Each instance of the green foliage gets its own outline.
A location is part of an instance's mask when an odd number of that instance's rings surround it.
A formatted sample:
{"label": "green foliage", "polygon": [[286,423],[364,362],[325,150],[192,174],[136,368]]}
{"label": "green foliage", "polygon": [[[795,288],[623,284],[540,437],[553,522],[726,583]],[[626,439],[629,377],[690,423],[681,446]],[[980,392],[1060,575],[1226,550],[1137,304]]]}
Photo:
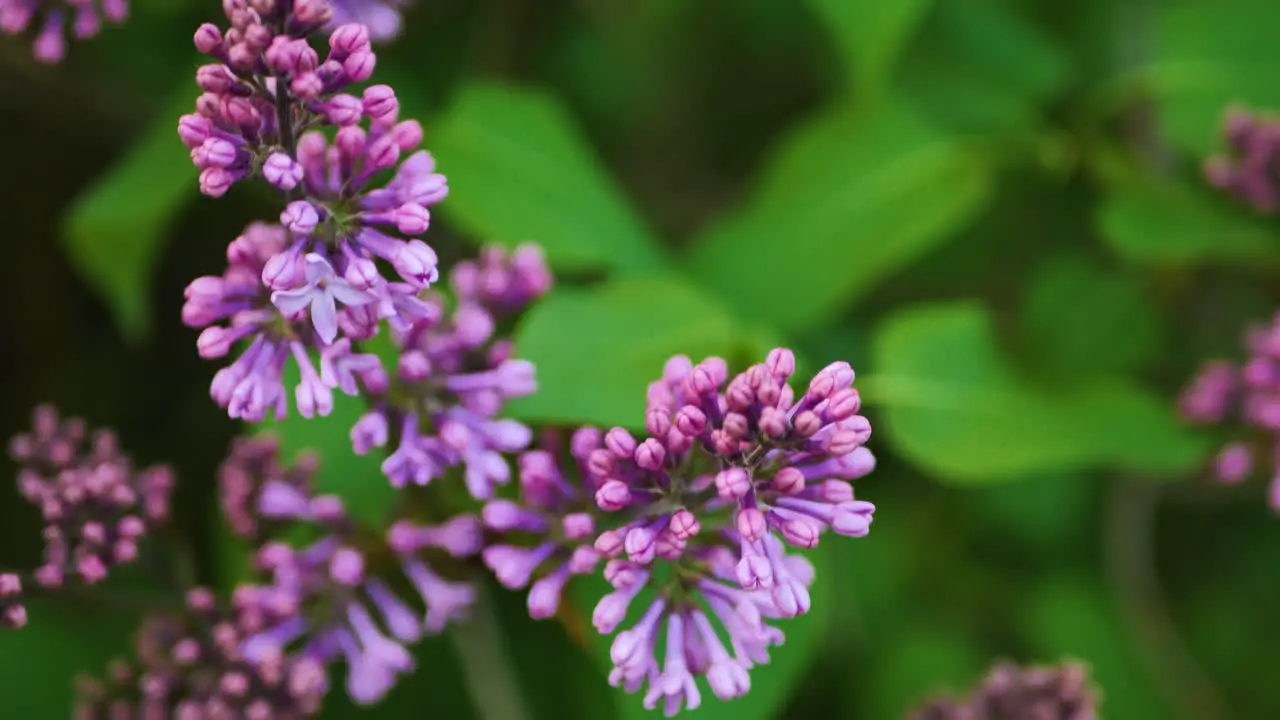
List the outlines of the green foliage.
{"label": "green foliage", "polygon": [[1033,661],[1054,662],[1063,657],[1084,658],[1091,664],[1095,682],[1101,687],[1101,713],[1102,717],[1141,720],[1159,720],[1175,716],[1149,681],[1145,668],[1127,643],[1126,623],[1119,617],[1114,604],[1101,585],[1092,579],[1067,575],[1042,581],[1026,598],[1021,621],[1034,653]]}
{"label": "green foliage", "polygon": [[[1063,91],[1072,78],[1070,59],[1052,36],[1020,15],[989,0],[963,3],[941,2],[921,29],[896,78],[904,97],[924,114],[957,129],[980,132],[1008,132],[1040,130],[1043,105]],[[848,6],[875,5],[871,3],[850,2]]]}
{"label": "green foliage", "polygon": [[555,269],[575,271],[605,269],[632,275],[651,271],[661,264],[661,254],[653,237],[610,178],[566,110],[549,95],[541,92],[477,83],[462,89],[452,106],[430,130],[429,143],[450,183],[450,196],[440,210],[478,240],[512,244],[528,240],[540,242]]}
{"label": "green foliage", "polygon": [[889,104],[867,113],[845,105],[824,113],[792,132],[767,164],[746,206],[716,223],[696,240],[687,260],[693,274],[722,295],[743,316],[763,321],[788,333],[818,327],[833,311],[854,301],[896,271],[944,241],[978,212],[990,197],[988,169],[957,140],[943,134],[901,106]]}
{"label": "green foliage", "polygon": [[1118,272],[1109,272],[1078,258],[1066,256],[1046,261],[1032,278],[1022,304],[1021,322],[1022,334],[1039,364],[1063,378],[1103,376],[1136,370],[1152,360],[1160,352],[1162,335],[1157,311],[1134,278]]}
{"label": "green foliage", "polygon": [[530,312],[516,335],[517,352],[537,365],[539,392],[511,403],[508,410],[521,420],[634,427],[643,425],[646,387],[661,376],[665,362],[674,355],[685,354],[696,362],[708,356],[733,357],[753,344],[733,317],[714,300],[690,283],[668,276],[615,281],[589,289],[559,288]]}
{"label": "green foliage", "polygon": [[868,2],[850,2],[846,0],[809,0],[814,10],[820,14],[837,42],[849,76],[857,90],[865,94],[879,89],[889,74],[898,56],[932,5],[932,0],[904,0],[892,3]]}
{"label": "green foliage", "polygon": [[1225,201],[1209,197],[1205,191],[1171,183],[1155,183],[1149,185],[1125,184],[1118,188],[1098,206],[1096,222],[1100,234],[1118,256],[1131,263],[1164,266],[1187,266],[1196,264],[1249,265],[1263,264],[1273,267],[1280,263],[1280,246],[1272,230],[1240,209],[1230,207]]}
{"label": "green foliage", "polygon": [[1218,130],[1224,109],[1232,103],[1271,108],[1280,107],[1280,88],[1274,81],[1280,70],[1280,54],[1276,54],[1272,29],[1280,20],[1280,6],[1269,0],[1186,0],[1169,4],[1155,18],[1155,45],[1150,62],[1141,69],[1141,76],[1158,103],[1157,119],[1162,130],[1181,147],[1202,156],[1218,147]]}
{"label": "green foliage", "polygon": [[990,318],[979,305],[963,302],[919,307],[901,311],[883,322],[873,342],[874,365],[882,374],[865,383],[868,398],[882,405],[888,430],[883,436],[892,447],[937,475],[940,481],[970,484],[1011,479],[1026,473],[1081,469],[1101,465],[1153,472],[1182,472],[1194,468],[1203,459],[1206,448],[1194,435],[1179,427],[1162,400],[1129,383],[1113,379],[1042,389],[1017,375],[999,356]]}
{"label": "green foliage", "polygon": [[102,677],[109,661],[128,653],[139,619],[138,613],[121,611],[99,602],[62,602],[32,601],[27,603],[30,625],[20,631],[8,631],[0,639],[0,695],[4,698],[6,715],[16,718],[57,718],[70,716],[73,700],[71,689],[72,678],[81,675]]}
{"label": "green foliage", "polygon": [[902,628],[902,632],[886,647],[878,659],[873,683],[869,689],[872,717],[900,718],[911,708],[918,706],[923,698],[942,693],[964,695],[981,678],[990,660],[976,645],[973,638],[961,628],[915,623]]}
{"label": "green foliage", "polygon": [[142,339],[151,329],[151,278],[174,219],[196,195],[197,173],[174,131],[176,115],[190,111],[191,97],[186,83],[109,171],[78,197],[66,217],[62,233],[63,247],[73,267],[110,308],[123,335],[134,342]]}

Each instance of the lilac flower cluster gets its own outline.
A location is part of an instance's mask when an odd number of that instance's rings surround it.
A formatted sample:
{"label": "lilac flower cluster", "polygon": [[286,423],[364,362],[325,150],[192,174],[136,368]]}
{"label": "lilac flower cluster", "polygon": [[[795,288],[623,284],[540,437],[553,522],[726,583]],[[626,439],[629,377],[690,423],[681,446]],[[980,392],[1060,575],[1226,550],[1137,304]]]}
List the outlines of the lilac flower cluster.
{"label": "lilac flower cluster", "polygon": [[1211,185],[1234,196],[1262,213],[1271,214],[1280,209],[1280,121],[1234,108],[1227,112],[1223,132],[1227,146],[1227,152],[1209,158],[1205,165],[1205,176]]}
{"label": "lilac flower cluster", "polygon": [[104,20],[115,25],[124,21],[128,13],[128,0],[0,0],[0,34],[13,36],[25,33],[33,27],[38,27],[33,44],[34,57],[42,63],[58,63],[66,53],[66,25],[70,22],[72,34],[78,39],[87,39],[99,34]]}
{"label": "lilac flower cluster", "polygon": [[[1260,463],[1258,456],[1271,459],[1265,470],[1271,474],[1269,501],[1273,510],[1280,512],[1280,466],[1275,465],[1275,458],[1280,456],[1280,312],[1269,325],[1251,327],[1246,331],[1245,345],[1250,357],[1241,365],[1222,360],[1209,362],[1183,393],[1179,408],[1186,419],[1199,425],[1217,425],[1233,421],[1258,434],[1257,440],[1243,439],[1230,442],[1220,450],[1214,464],[1215,477],[1221,482],[1234,485],[1245,481]],[[1255,450],[1255,442],[1261,446]]]}
{"label": "lilac flower cluster", "polygon": [[[90,437],[83,421],[76,419],[61,421],[53,407],[42,406],[33,411],[33,432],[15,436],[9,443],[10,456],[20,465],[17,482],[20,495],[40,509],[45,522],[43,564],[34,571],[32,581],[41,588],[59,588],[73,578],[92,585],[105,578],[111,566],[135,561],[139,551],[138,541],[152,528],[167,519],[174,480],[170,469],[161,466],[135,471],[128,457],[122,454],[112,433],[101,431]],[[21,583],[15,575],[0,577],[0,595],[9,614],[9,625],[20,625],[20,614],[13,604],[21,592]]]}
{"label": "lilac flower cluster", "polygon": [[483,500],[492,497],[495,487],[509,482],[509,466],[503,454],[522,450],[531,442],[532,432],[519,422],[498,417],[505,400],[531,394],[536,388],[533,364],[514,357],[512,343],[498,332],[500,324],[518,314],[550,288],[551,277],[539,248],[528,244],[508,254],[497,246],[485,249],[478,260],[458,263],[450,273],[449,284],[454,300],[451,310],[439,294],[428,295],[424,301],[433,310],[428,317],[404,329],[393,328],[392,337],[398,357],[394,385],[385,393],[369,392],[369,410],[352,429],[353,450],[359,455],[387,445],[393,429],[398,431],[398,442],[381,467],[393,486],[426,485],[452,468],[461,466],[465,483],[472,496]]}
{"label": "lilac flower cluster", "polygon": [[[873,470],[875,459],[865,445],[872,429],[860,409],[852,368],[839,362],[821,370],[798,398],[788,382],[796,367],[792,352],[778,348],[761,363],[729,379],[725,361],[713,357],[696,365],[683,356],[668,361],[662,379],[650,385],[644,425],[648,436],[640,441],[623,428],[577,430],[568,448],[580,480],[568,482],[547,450],[528,451],[520,458],[521,505],[500,499],[487,504],[482,516],[490,529],[538,536],[537,545],[525,550],[509,544],[490,545],[483,556],[504,586],[522,588],[536,576],[529,595],[530,614],[544,618],[553,612],[567,577],[589,572],[601,558],[607,559],[603,573],[615,590],[600,600],[592,619],[599,633],[611,634],[623,623],[634,600],[647,589],[652,596],[635,626],[618,633],[613,643],[611,683],[633,693],[648,684],[643,703],[650,709],[662,703],[668,717],[702,702],[695,677],[703,676],[718,699],[736,698],[749,690],[749,668],[769,661],[768,648],[783,643],[783,632],[768,623],[808,613],[814,567],[786,548],[813,549],[825,531],[856,538],[867,535],[875,507],[855,499],[849,482]],[[599,531],[595,525],[613,517],[613,527]],[[663,659],[655,657],[660,641],[666,647]]]}
{"label": "lilac flower cluster", "polygon": [[[183,322],[204,329],[198,344],[204,358],[225,357],[240,340],[248,342],[247,350],[215,377],[210,394],[232,417],[261,422],[270,413],[283,418],[288,404],[280,378],[291,357],[302,373],[295,393],[298,411],[307,417],[330,412],[334,387],[355,395],[357,378],[377,393],[386,379],[376,358],[353,351],[353,344],[376,336],[382,320],[401,333],[435,317],[437,309],[419,297],[438,277],[436,253],[419,239],[431,223],[428,207],[447,196],[447,186],[427,151],[414,151],[422,141],[422,127],[415,121],[398,121],[399,105],[393,90],[383,84],[366,87],[359,98],[344,91],[371,78],[376,61],[365,26],[353,24],[339,26],[329,35],[329,52],[323,62],[306,38],[332,20],[332,8],[321,0],[228,0],[223,4],[232,25],[225,33],[210,23],[199,28],[194,39],[198,49],[218,61],[196,72],[202,93],[193,114],[181,118],[178,131],[200,173],[201,192],[217,198],[239,180],[257,176],[287,194],[280,227],[254,224],[228,248],[228,269],[220,276],[199,277],[187,288]],[[320,372],[307,353],[311,348],[320,351]],[[331,141],[316,127],[337,127]],[[385,174],[391,176],[380,188],[375,181]],[[380,264],[395,272],[389,280]]]}
{"label": "lilac flower cluster", "polygon": [[276,650],[262,650],[252,663],[244,654],[245,641],[260,632],[264,624],[278,621],[281,606],[249,595],[237,596],[234,609],[220,608],[212,591],[197,587],[188,593],[184,614],[154,616],[144,623],[137,636],[136,661],[114,663],[105,681],[83,681],[80,686],[74,716],[79,720],[114,720],[118,718],[242,718],[249,720],[299,720],[317,715],[328,682],[322,665],[309,657],[291,657]]}
{"label": "lilac flower cluster", "polygon": [[[286,468],[277,461],[277,445],[270,438],[242,439],[235,444],[222,472],[221,495],[229,517],[245,519],[250,511],[255,521],[231,523],[241,536],[262,540],[256,553],[256,568],[265,574],[265,582],[241,585],[232,596],[236,608],[272,608],[249,632],[240,646],[246,660],[257,665],[283,654],[291,659],[325,665],[342,658],[348,667],[347,691],[359,703],[377,702],[414,663],[406,647],[428,634],[439,634],[450,621],[465,617],[475,595],[469,584],[450,580],[434,570],[432,558],[464,558],[478,553],[482,540],[479,518],[462,515],[434,527],[403,521],[393,524],[382,541],[360,536],[361,530],[350,521],[340,497],[312,494],[309,485],[315,466],[309,459],[302,468]],[[415,589],[426,612],[420,615],[392,589],[393,585],[365,571],[370,554],[394,556],[409,586]],[[300,549],[266,536],[265,527],[283,528],[306,527],[319,537]],[[245,499],[254,498],[251,511]]]}
{"label": "lilac flower cluster", "polygon": [[1075,662],[1057,666],[1022,668],[1010,662],[1002,662],[995,665],[974,692],[967,698],[940,697],[909,713],[908,720],[1094,720],[1097,716],[1097,700],[1089,682],[1088,668]]}

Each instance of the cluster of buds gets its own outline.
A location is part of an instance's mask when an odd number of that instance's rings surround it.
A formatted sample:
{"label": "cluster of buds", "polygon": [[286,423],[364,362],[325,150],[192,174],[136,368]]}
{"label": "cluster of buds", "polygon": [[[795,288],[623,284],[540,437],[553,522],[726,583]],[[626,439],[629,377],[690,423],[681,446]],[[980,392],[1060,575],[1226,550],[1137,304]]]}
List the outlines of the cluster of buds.
{"label": "cluster of buds", "polygon": [[[53,407],[41,406],[34,411],[33,431],[13,437],[9,447],[11,456],[20,466],[17,482],[20,495],[40,509],[45,523],[43,564],[32,573],[35,584],[45,588],[62,587],[71,577],[90,584],[104,580],[111,566],[135,561],[139,551],[138,542],[153,527],[168,518],[174,479],[170,469],[160,466],[136,471],[128,458],[120,452],[114,435],[103,430],[90,436],[83,421],[75,418],[62,422]],[[19,591],[14,582],[5,582],[0,594],[14,598]]]}
{"label": "cluster of buds", "polygon": [[[650,385],[644,426],[649,437],[639,441],[625,429],[580,429],[572,436],[569,450],[580,480],[568,482],[546,448],[525,453],[520,460],[522,504],[492,501],[482,515],[490,529],[539,537],[532,548],[491,544],[483,557],[504,585],[521,588],[533,581],[528,607],[536,618],[553,613],[566,578],[591,571],[600,559],[607,559],[603,573],[614,589],[597,604],[592,619],[599,633],[612,634],[622,624],[633,601],[646,589],[655,593],[636,625],[617,634],[613,643],[611,683],[634,693],[647,684],[645,707],[663,705],[668,716],[701,703],[695,676],[704,676],[712,692],[721,699],[737,698],[750,688],[748,669],[769,660],[768,649],[784,640],[781,631],[769,623],[809,612],[814,568],[787,548],[812,549],[825,531],[857,538],[868,533],[874,506],[854,499],[850,481],[874,469],[874,458],[864,446],[870,434],[848,364],[837,363],[822,369],[798,398],[787,382],[796,369],[792,352],[778,348],[765,361],[730,379],[724,361],[714,357],[696,365],[682,356],[668,362],[662,379]],[[665,636],[665,659],[654,657],[660,636]],[[716,625],[730,638],[726,649]]]}
{"label": "cluster of buds", "polygon": [[967,698],[939,697],[908,714],[909,720],[1095,720],[1097,702],[1089,682],[1088,668],[1080,664],[1068,663],[1059,666],[1022,668],[1010,662],[1001,662],[994,666],[976,690]]}
{"label": "cluster of buds", "polygon": [[[333,9],[318,0],[227,0],[224,5],[232,27],[224,33],[210,23],[196,31],[196,47],[219,62],[200,67],[196,78],[203,91],[193,114],[182,117],[177,131],[201,171],[201,191],[216,198],[238,180],[257,176],[286,194],[279,227],[254,223],[228,249],[229,268],[220,276],[199,277],[187,288],[183,317],[187,325],[204,329],[197,346],[205,358],[224,358],[240,340],[249,342],[246,350],[214,379],[211,394],[230,416],[256,422],[287,411],[288,402],[281,383],[283,369],[292,357],[302,372],[296,394],[298,411],[307,417],[330,412],[334,387],[353,394],[357,376],[375,393],[385,389],[385,375],[375,357],[352,352],[353,343],[375,337],[383,320],[400,333],[438,318],[439,309],[419,297],[438,279],[437,255],[417,237],[427,231],[430,221],[429,207],[447,196],[447,184],[422,144],[422,127],[415,121],[398,121],[399,103],[391,87],[368,85],[359,97],[344,91],[370,78],[376,65],[368,31],[363,25],[342,24],[329,35],[329,52],[323,62],[306,38],[331,20]],[[308,352],[313,349],[321,355],[318,373]],[[319,128],[336,127],[331,141]]]}
{"label": "cluster of buds", "polygon": [[70,23],[72,34],[78,39],[87,39],[97,35],[101,30],[103,21],[115,24],[122,22],[128,14],[128,0],[0,0],[0,34],[13,36],[27,33],[32,27],[38,27],[33,44],[34,56],[40,62],[57,64],[66,54],[65,27]]}
{"label": "cluster of buds", "polygon": [[1208,363],[1182,395],[1180,409],[1186,420],[1201,425],[1219,425],[1229,423],[1241,426],[1254,437],[1243,437],[1227,444],[1219,451],[1214,467],[1216,479],[1230,485],[1242,483],[1252,475],[1259,464],[1258,455],[1269,460],[1265,471],[1271,475],[1269,498],[1272,509],[1280,513],[1280,468],[1273,463],[1280,452],[1280,313],[1269,325],[1251,327],[1246,331],[1245,345],[1250,357],[1242,364],[1219,360]]}

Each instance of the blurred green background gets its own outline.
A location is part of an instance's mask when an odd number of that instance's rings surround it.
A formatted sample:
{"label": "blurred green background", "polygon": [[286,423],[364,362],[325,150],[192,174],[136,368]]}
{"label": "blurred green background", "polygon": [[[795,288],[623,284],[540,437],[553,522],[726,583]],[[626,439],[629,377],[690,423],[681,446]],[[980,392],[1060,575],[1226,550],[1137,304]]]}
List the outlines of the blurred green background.
{"label": "blurred green background", "polygon": [[[1202,186],[1199,165],[1218,145],[1220,118],[1228,103],[1280,108],[1280,4],[1266,0],[413,0],[402,39],[380,51],[377,79],[398,89],[405,117],[418,117],[452,187],[428,239],[449,259],[485,240],[542,242],[561,280],[556,292],[519,329],[520,351],[538,363],[542,392],[513,409],[527,421],[637,424],[645,387],[671,353],[720,354],[746,363],[777,343],[797,348],[805,374],[839,358],[857,367],[881,466],[858,490],[880,507],[873,534],[863,541],[828,540],[818,551],[817,613],[792,623],[772,666],[753,671],[753,693],[729,706],[707,695],[701,718],[896,718],[924,693],[972,685],[997,656],[1027,662],[1076,657],[1092,662],[1108,719],[1280,718],[1274,675],[1280,656],[1280,529],[1258,484],[1228,490],[1203,479],[1214,438],[1182,428],[1173,411],[1176,393],[1205,358],[1235,355],[1244,323],[1269,317],[1280,272],[1280,233]],[[18,432],[40,400],[117,429],[137,459],[173,462],[181,475],[178,537],[196,550],[198,576],[216,582],[226,549],[216,541],[214,471],[230,437],[238,430],[206,396],[215,364],[200,361],[179,315],[183,287],[196,275],[221,272],[226,244],[249,220],[273,218],[277,199],[244,183],[220,202],[202,198],[174,124],[195,102],[193,28],[220,15],[217,0],[134,0],[131,21],[73,49],[62,67],[36,66],[23,40],[0,39],[6,262],[0,264],[0,435]],[[137,622],[133,605],[72,597],[33,606],[31,628],[0,637],[0,706],[13,718],[65,717],[71,673],[99,670]],[[640,699],[611,692],[601,669],[559,624],[522,621],[523,599],[503,594],[504,634],[532,718],[636,717]],[[369,716],[478,718],[448,642],[424,645],[420,670]],[[377,468],[349,459],[342,405],[331,420],[283,429],[291,446],[315,445],[352,505],[379,502]],[[29,568],[39,548],[35,513],[8,494],[4,503],[4,564]],[[145,566],[119,582],[144,600],[155,571]],[[325,717],[359,717],[339,699]]]}

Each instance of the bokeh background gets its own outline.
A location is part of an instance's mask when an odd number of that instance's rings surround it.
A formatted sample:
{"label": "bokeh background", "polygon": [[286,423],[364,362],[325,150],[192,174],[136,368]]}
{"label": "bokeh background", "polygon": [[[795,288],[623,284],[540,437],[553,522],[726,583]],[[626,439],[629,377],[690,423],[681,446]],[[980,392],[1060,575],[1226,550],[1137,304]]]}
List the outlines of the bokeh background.
{"label": "bokeh background", "polygon": [[[816,613],[797,622],[749,697],[727,707],[709,698],[696,718],[896,718],[923,694],[972,685],[995,657],[1032,662],[1074,657],[1092,662],[1107,719],[1279,718],[1280,530],[1260,483],[1225,489],[1204,478],[1214,438],[1182,427],[1174,412],[1177,393],[1205,358],[1236,355],[1243,326],[1272,314],[1280,271],[1280,235],[1272,225],[1202,187],[1200,165],[1217,147],[1225,106],[1280,107],[1280,5],[1270,0],[412,0],[401,39],[379,52],[379,79],[398,89],[405,115],[420,118],[452,189],[428,238],[448,258],[472,251],[477,241],[541,241],[561,280],[554,297],[519,330],[520,349],[539,363],[542,393],[516,410],[534,420],[636,424],[645,386],[672,352],[750,359],[778,342],[797,347],[806,372],[843,358],[857,367],[881,466],[858,490],[880,508],[871,537],[822,545]],[[0,267],[0,435],[26,428],[31,405],[44,400],[118,431],[136,459],[177,466],[181,521],[170,540],[192,550],[194,576],[222,583],[228,548],[217,539],[215,468],[237,427],[206,396],[215,365],[200,361],[179,313],[183,288],[194,276],[219,271],[226,243],[250,220],[272,218],[275,198],[243,186],[219,202],[201,198],[174,123],[194,102],[192,30],[220,13],[217,0],[134,0],[131,21],[73,49],[61,67],[35,65],[24,40],[0,39],[0,185],[5,255]],[[33,606],[31,628],[0,637],[0,707],[13,719],[66,717],[73,672],[97,672],[124,644],[162,571],[144,565],[119,582],[111,600],[74,596]],[[574,618],[535,625],[521,618],[522,598],[502,595],[503,636],[533,718],[631,718],[639,701],[610,691]],[[478,717],[453,644],[424,645],[419,672],[372,712],[333,702],[325,717]],[[367,465],[351,464],[341,418],[292,432],[289,445],[314,445],[355,504],[382,481]],[[29,568],[39,548],[35,513],[5,489],[0,560]]]}

